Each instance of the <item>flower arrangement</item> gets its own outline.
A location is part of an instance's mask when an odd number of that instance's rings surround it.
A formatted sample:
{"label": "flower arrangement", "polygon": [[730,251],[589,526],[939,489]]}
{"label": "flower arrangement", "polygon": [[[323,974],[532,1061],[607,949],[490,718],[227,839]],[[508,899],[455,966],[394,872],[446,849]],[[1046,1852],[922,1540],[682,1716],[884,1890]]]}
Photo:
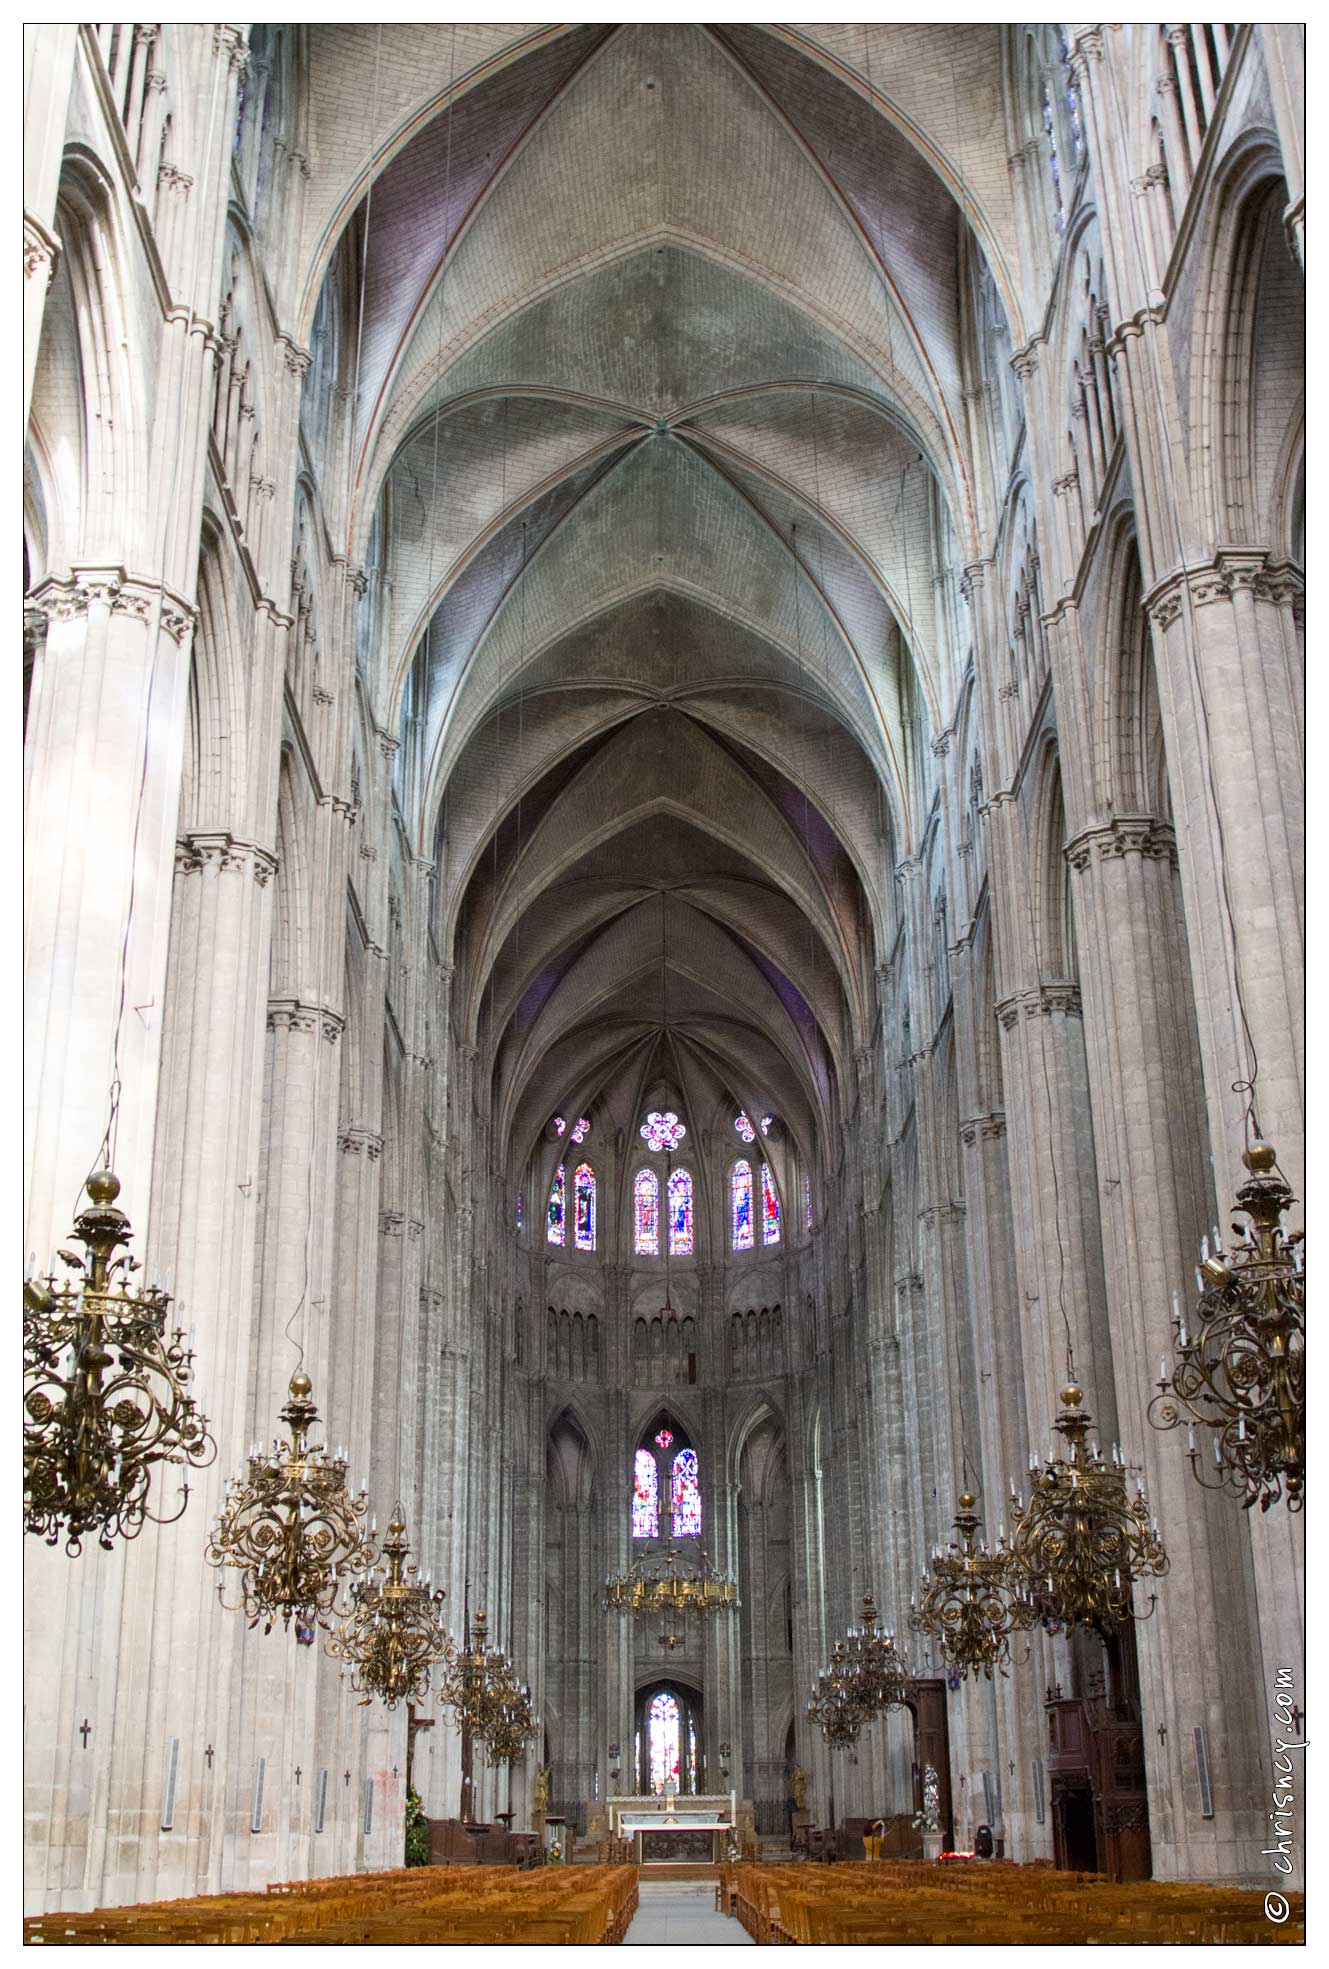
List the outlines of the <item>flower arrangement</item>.
{"label": "flower arrangement", "polygon": [[429,1861],[429,1823],[418,1795],[413,1786],[407,1790],[405,1825],[405,1863],[407,1867],[426,1865]]}
{"label": "flower arrangement", "polygon": [[556,1839],[550,1843],[548,1851],[551,1862],[556,1862],[562,1859],[562,1846]]}
{"label": "flower arrangement", "polygon": [[940,1788],[936,1768],[930,1765],[924,1771],[922,1808],[914,1813],[911,1821],[913,1828],[926,1832],[936,1832],[940,1830]]}

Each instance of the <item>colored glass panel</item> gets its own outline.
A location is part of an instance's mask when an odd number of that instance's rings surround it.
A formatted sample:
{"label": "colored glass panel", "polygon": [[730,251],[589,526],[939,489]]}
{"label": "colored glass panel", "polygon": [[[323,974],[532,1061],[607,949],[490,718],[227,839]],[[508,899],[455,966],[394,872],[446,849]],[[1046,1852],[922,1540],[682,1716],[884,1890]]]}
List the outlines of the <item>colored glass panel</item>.
{"label": "colored glass panel", "polygon": [[761,1118],[760,1126],[762,1135],[764,1136],[768,1135],[775,1119],[774,1115],[768,1114]]}
{"label": "colored glass panel", "polygon": [[648,1710],[648,1735],[650,1780],[652,1791],[658,1795],[663,1793],[668,1782],[677,1787],[679,1782],[680,1710],[676,1698],[666,1691],[662,1691],[653,1698]]}
{"label": "colored glass panel", "polygon": [[682,1449],[674,1457],[672,1469],[672,1533],[674,1537],[700,1536],[702,1527],[701,1504],[696,1453],[691,1449]]}
{"label": "colored glass panel", "polygon": [[516,1203],[516,1226],[519,1231],[523,1225],[523,1197],[521,1192],[518,1192]]}
{"label": "colored glass panel", "polygon": [[750,1144],[755,1141],[755,1131],[751,1122],[745,1113],[741,1112],[734,1120],[734,1127],[744,1142]]}
{"label": "colored glass panel", "polygon": [[780,1206],[769,1165],[763,1162],[761,1171],[762,1183],[762,1208],[763,1244],[768,1245],[778,1244],[780,1237]]}
{"label": "colored glass panel", "polygon": [[691,1174],[685,1170],[677,1170],[670,1176],[668,1187],[669,1226],[669,1248],[671,1256],[688,1256],[694,1252],[693,1203],[693,1187]]}
{"label": "colored glass panel", "polygon": [[654,1439],[658,1447],[667,1450],[674,1440],[673,1432],[664,1426]]}
{"label": "colored glass panel", "polygon": [[687,1132],[685,1127],[673,1111],[652,1111],[646,1118],[640,1130],[641,1136],[653,1152],[676,1149]]}
{"label": "colored glass panel", "polygon": [[658,1536],[658,1476],[656,1460],[649,1450],[642,1448],[636,1452],[634,1471],[634,1485],[632,1509],[632,1537],[637,1538],[653,1538]]}
{"label": "colored glass panel", "polygon": [[586,1138],[589,1133],[590,1122],[588,1117],[581,1117],[571,1131],[571,1141],[579,1146]]}
{"label": "colored glass panel", "polygon": [[551,1123],[556,1136],[561,1138],[565,1130],[566,1124],[563,1116],[553,1116]]}
{"label": "colored glass panel", "polygon": [[566,1200],[565,1165],[560,1164],[551,1190],[548,1207],[547,1242],[562,1246],[565,1241],[565,1204]]}
{"label": "colored glass panel", "polygon": [[813,1227],[813,1205],[810,1178],[805,1175],[804,1180],[804,1192],[806,1227],[810,1232]]}
{"label": "colored glass panel", "polygon": [[737,1250],[752,1249],[754,1242],[753,1199],[752,1169],[746,1160],[740,1160],[734,1165],[731,1175],[731,1217],[732,1249]]}
{"label": "colored glass panel", "polygon": [[592,1169],[587,1163],[577,1167],[574,1178],[574,1232],[576,1249],[594,1252],[596,1245],[596,1183]]}
{"label": "colored glass panel", "polygon": [[659,1182],[654,1172],[648,1169],[641,1169],[634,1180],[634,1250],[637,1255],[659,1255]]}

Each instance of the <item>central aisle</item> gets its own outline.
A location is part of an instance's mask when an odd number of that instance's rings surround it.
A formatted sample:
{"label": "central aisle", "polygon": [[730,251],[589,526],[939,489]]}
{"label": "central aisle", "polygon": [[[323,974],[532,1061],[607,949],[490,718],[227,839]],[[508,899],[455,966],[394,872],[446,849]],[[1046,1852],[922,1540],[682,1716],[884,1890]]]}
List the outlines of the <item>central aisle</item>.
{"label": "central aisle", "polygon": [[643,1881],[639,1889],[639,1905],[624,1936],[624,1945],[693,1944],[718,1944],[753,1945],[752,1939],[738,1921],[714,1910],[715,1889],[710,1883]]}

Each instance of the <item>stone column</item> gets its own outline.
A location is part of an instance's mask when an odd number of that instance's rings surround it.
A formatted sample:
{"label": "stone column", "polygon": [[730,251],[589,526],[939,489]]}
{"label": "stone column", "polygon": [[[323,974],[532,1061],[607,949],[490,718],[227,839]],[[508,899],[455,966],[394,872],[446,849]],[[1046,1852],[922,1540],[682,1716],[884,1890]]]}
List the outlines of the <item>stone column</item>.
{"label": "stone column", "polygon": [[75,67],[78,32],[76,24],[44,24],[24,26],[24,109],[22,125],[24,152],[24,417],[26,425],[39,347],[46,294],[56,270],[61,245],[54,228],[56,203],[66,128],[69,96]]}
{"label": "stone column", "polygon": [[[1170,827],[1139,817],[1118,819],[1080,834],[1068,847],[1085,962],[1086,1028],[1095,1128],[1107,1207],[1107,1283],[1118,1406],[1126,1457],[1139,1465],[1171,1559],[1170,1574],[1137,1590],[1137,1609],[1156,1591],[1156,1615],[1136,1625],[1154,1869],[1158,1878],[1258,1876],[1266,1785],[1262,1777],[1263,1705],[1250,1698],[1260,1684],[1260,1652],[1247,1524],[1228,1496],[1204,1492],[1191,1474],[1181,1434],[1160,1436],[1146,1421],[1161,1358],[1172,1361],[1171,1294],[1191,1304],[1196,1249],[1213,1214],[1189,963]],[[1193,1731],[1202,1725],[1208,1737],[1215,1814],[1202,1818],[1194,1766]],[[1283,1600],[1284,1642],[1300,1628],[1299,1618]]]}
{"label": "stone column", "polygon": [[1257,554],[1221,553],[1209,569],[1166,578],[1147,596],[1175,809],[1187,818],[1178,843],[1219,1203],[1225,1210],[1243,1176],[1244,1098],[1230,1083],[1249,1077],[1249,1054],[1235,997],[1233,937],[1246,1016],[1259,1063],[1256,1103],[1260,1129],[1276,1146],[1295,1193],[1301,1195],[1304,1149],[1304,734],[1302,722],[1301,580],[1296,571]]}

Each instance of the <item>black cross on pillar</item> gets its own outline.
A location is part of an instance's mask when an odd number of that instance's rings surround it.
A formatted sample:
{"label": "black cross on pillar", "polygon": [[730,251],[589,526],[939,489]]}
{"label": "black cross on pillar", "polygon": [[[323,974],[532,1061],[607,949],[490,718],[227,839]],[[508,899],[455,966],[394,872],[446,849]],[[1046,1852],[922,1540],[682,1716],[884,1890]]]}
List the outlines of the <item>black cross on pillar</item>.
{"label": "black cross on pillar", "polygon": [[294,1777],[297,1787],[300,1785],[302,1776],[302,1768],[297,1764],[294,1771]]}
{"label": "black cross on pillar", "polygon": [[86,1717],[80,1727],[79,1732],[83,1740],[83,1748],[86,1750],[92,1727]]}
{"label": "black cross on pillar", "polygon": [[204,1753],[208,1767],[210,1772],[212,1766],[215,1753],[213,1748],[209,1742]]}
{"label": "black cross on pillar", "polygon": [[395,1764],[392,1769],[392,1777],[396,1780],[400,1774],[398,1768]]}
{"label": "black cross on pillar", "polygon": [[344,1774],[344,1783],[348,1789],[351,1779],[351,1774],[349,1768]]}

